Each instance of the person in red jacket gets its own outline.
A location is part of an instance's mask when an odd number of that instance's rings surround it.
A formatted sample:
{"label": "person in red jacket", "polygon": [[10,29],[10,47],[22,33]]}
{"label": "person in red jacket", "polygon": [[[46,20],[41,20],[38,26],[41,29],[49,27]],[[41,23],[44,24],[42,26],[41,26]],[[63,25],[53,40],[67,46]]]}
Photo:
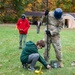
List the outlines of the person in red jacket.
{"label": "person in red jacket", "polygon": [[[27,19],[25,14],[22,14],[21,18],[18,20],[17,24],[17,28],[19,32],[20,36],[19,34],[19,40],[20,38],[19,43],[19,49],[23,49],[21,48],[25,45],[28,32],[30,25],[28,19]],[[22,43],[22,39],[23,41],[23,46]]]}

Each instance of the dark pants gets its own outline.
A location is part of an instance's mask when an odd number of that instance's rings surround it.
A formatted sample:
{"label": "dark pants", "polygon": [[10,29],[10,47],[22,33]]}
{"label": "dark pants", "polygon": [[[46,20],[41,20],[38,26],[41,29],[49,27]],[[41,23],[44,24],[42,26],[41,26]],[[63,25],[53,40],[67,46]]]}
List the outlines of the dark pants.
{"label": "dark pants", "polygon": [[37,34],[39,34],[40,30],[40,26],[37,26]]}

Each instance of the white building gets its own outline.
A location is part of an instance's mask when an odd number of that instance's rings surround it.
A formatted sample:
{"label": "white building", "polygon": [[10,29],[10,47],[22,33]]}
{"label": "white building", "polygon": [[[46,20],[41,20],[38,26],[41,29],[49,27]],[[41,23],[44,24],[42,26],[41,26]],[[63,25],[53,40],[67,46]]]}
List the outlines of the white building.
{"label": "white building", "polygon": [[[75,13],[64,13],[64,17],[63,18],[65,22],[65,26],[64,24],[63,28],[75,28]],[[37,17],[35,16],[39,17],[42,17],[43,16],[45,12],[26,12],[24,13],[28,16]]]}
{"label": "white building", "polygon": [[69,28],[75,28],[75,13],[65,13],[63,18],[65,22],[65,25],[62,27],[66,28],[64,27]]}

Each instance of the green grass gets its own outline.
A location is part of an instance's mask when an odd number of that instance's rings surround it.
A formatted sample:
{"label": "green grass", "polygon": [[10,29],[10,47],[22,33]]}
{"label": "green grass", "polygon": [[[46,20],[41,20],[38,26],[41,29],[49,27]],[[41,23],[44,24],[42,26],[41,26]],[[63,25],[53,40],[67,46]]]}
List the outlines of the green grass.
{"label": "green grass", "polygon": [[[22,50],[20,50],[18,49],[19,43],[19,37],[17,29],[15,27],[15,23],[13,27],[13,25],[4,25],[2,26],[1,24],[0,29],[0,75],[34,75],[34,72],[31,72],[26,69],[23,69],[19,58]],[[61,37],[62,47],[63,58],[64,68],[53,69],[47,70],[44,68],[41,70],[44,72],[43,75],[75,75],[75,66],[71,66],[71,64],[75,59],[75,29],[62,29],[61,34],[60,32]],[[40,34],[36,34],[36,26],[33,26],[33,24],[30,28],[27,39],[27,41],[32,40],[34,42],[36,42],[38,40],[43,39],[44,35],[44,26],[41,26],[41,29]],[[51,53],[50,51],[51,59],[51,60],[55,60],[56,59],[55,57],[55,53],[53,47],[51,47]],[[40,50],[39,51],[42,56],[43,56],[44,49]],[[40,69],[41,64],[42,65],[41,63],[37,62],[36,67],[37,65]]]}

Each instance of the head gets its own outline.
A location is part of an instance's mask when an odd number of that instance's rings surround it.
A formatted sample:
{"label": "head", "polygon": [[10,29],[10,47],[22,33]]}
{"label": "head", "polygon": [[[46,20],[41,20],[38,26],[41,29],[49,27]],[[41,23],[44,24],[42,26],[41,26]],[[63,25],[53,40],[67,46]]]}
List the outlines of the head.
{"label": "head", "polygon": [[56,8],[54,11],[54,16],[56,19],[60,19],[63,13],[62,9],[60,8]]}
{"label": "head", "polygon": [[22,19],[23,21],[26,17],[25,13],[24,15],[23,13],[21,17]]}
{"label": "head", "polygon": [[45,42],[43,40],[39,40],[39,42],[38,40],[36,44],[38,49],[43,49],[41,48],[45,47]]}

